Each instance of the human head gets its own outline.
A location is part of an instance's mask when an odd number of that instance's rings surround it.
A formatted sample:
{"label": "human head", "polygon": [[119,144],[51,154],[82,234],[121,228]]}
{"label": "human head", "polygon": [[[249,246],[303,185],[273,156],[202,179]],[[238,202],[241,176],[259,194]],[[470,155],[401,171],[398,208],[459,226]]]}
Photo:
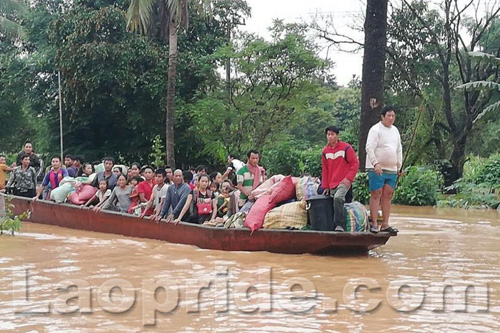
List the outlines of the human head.
{"label": "human head", "polygon": [[248,163],[253,166],[257,166],[259,162],[260,156],[259,152],[256,150],[252,149],[247,152]]}
{"label": "human head", "polygon": [[0,154],[0,164],[6,164],[6,156],[4,154]]}
{"label": "human head", "polygon": [[[181,169],[176,169],[173,174],[173,181],[175,185],[179,185],[183,183],[184,179],[184,175]],[[188,171],[186,172],[190,174],[190,172]]]}
{"label": "human head", "polygon": [[234,154],[230,153],[229,153],[227,157],[227,162],[230,163],[231,163],[232,160],[237,158],[236,157]]}
{"label": "human head", "polygon": [[125,186],[126,186],[127,182],[126,176],[122,174],[120,174],[117,179],[117,185],[122,188]]}
{"label": "human head", "polygon": [[121,173],[122,174],[121,168],[115,166],[112,170],[113,174],[118,177]]}
{"label": "human head", "polygon": [[105,171],[107,172],[111,172],[114,165],[114,159],[110,157],[106,157],[103,159]]}
{"label": "human head", "polygon": [[148,166],[144,166],[143,169],[143,174],[146,180],[152,180],[154,176],[153,170],[152,167]]}
{"label": "human head", "polygon": [[83,165],[81,164],[85,161],[83,161],[83,157],[79,155],[75,156],[74,157],[74,166],[78,168],[79,168]]}
{"label": "human head", "polygon": [[207,169],[205,165],[198,165],[196,169],[196,173],[199,175],[204,174],[207,172]]}
{"label": "human head", "polygon": [[73,165],[74,161],[74,157],[72,155],[68,154],[66,154],[64,158],[64,163],[66,167],[71,167]]}
{"label": "human head", "polygon": [[[193,173],[192,175],[191,171],[187,171],[183,172],[181,170],[182,177],[184,182],[189,184],[193,178]],[[175,171],[174,173],[174,180],[175,178]],[[174,182],[175,184],[175,181]]]}
{"label": "human head", "polygon": [[101,179],[99,182],[99,189],[104,192],[105,191],[107,190],[108,186],[107,180],[105,179]]}
{"label": "human head", "polygon": [[30,162],[30,158],[28,154],[24,153],[20,155],[20,157],[22,165],[25,167],[29,166]]}
{"label": "human head", "polygon": [[219,185],[222,181],[222,174],[219,172],[215,172],[215,171],[211,173],[210,172],[209,179],[210,177],[210,182],[214,182],[215,181],[219,183]]}
{"label": "human head", "polygon": [[51,166],[56,170],[58,170],[61,166],[61,160],[60,156],[56,156],[58,155],[51,157]]}
{"label": "human head", "polygon": [[231,189],[232,185],[231,181],[227,179],[223,181],[221,187],[221,192],[225,193],[229,193]]}
{"label": "human head", "polygon": [[220,184],[216,181],[214,181],[210,183],[210,189],[215,192],[218,191],[219,191]]}
{"label": "human head", "polygon": [[133,176],[133,177],[129,179],[129,184],[134,186],[138,184],[142,181],[141,177],[137,175],[138,176]]}
{"label": "human head", "polygon": [[209,177],[208,175],[203,173],[198,178],[198,185],[199,189],[204,190],[208,188],[209,184]]}
{"label": "human head", "polygon": [[338,140],[338,137],[340,130],[338,127],[334,126],[328,126],[325,130],[325,132],[327,139],[328,144],[336,144]]}
{"label": "human head", "polygon": [[389,127],[394,124],[396,113],[393,106],[389,105],[387,105],[383,107],[381,111],[381,121],[384,126]]}
{"label": "human head", "polygon": [[84,174],[89,175],[93,174],[95,172],[94,169],[93,165],[90,163],[84,163],[82,167],[83,172]]}
{"label": "human head", "polygon": [[162,168],[155,170],[155,180],[156,184],[162,185],[165,181],[166,178],[166,174],[165,169],[160,169]]}
{"label": "human head", "polygon": [[169,166],[168,165],[165,169],[166,175],[169,182],[173,181],[173,171],[171,167]]}
{"label": "human head", "polygon": [[135,162],[134,161],[131,165],[131,167],[129,169],[131,176],[131,177],[138,176],[139,176],[141,167],[139,163]]}
{"label": "human head", "polygon": [[32,143],[28,140],[27,140],[24,145],[24,152],[29,155],[30,154],[32,153],[33,149]]}

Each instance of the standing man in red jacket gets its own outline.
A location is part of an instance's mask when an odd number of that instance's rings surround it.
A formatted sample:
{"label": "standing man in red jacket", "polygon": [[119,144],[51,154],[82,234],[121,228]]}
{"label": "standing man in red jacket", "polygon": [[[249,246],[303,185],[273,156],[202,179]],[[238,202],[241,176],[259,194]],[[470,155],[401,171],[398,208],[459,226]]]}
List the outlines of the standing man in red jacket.
{"label": "standing man in red jacket", "polygon": [[327,138],[327,144],[322,153],[322,186],[324,190],[323,194],[333,196],[334,222],[334,231],[341,232],[345,231],[344,210],[345,197],[354,179],[359,168],[359,161],[353,148],[347,143],[343,142],[338,139],[339,133],[339,128],[335,126],[330,126],[325,129],[325,133]]}

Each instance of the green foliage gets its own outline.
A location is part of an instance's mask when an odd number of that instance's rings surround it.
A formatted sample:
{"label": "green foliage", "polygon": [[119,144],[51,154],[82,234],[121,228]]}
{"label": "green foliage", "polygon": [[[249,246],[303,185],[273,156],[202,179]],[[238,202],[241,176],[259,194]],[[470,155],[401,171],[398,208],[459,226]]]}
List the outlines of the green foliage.
{"label": "green foliage", "polygon": [[[21,224],[21,220],[28,217],[28,212],[24,212],[19,215],[14,215],[12,210],[15,206],[11,203],[11,199],[9,196],[5,201],[5,216],[0,216],[0,234],[9,233],[13,235],[20,230]],[[0,200],[4,200],[3,196]]]}
{"label": "green foliage", "polygon": [[353,184],[353,200],[361,203],[365,205],[369,203],[370,195],[369,186],[368,173],[366,172],[358,172],[355,178],[355,180]]}
{"label": "green foliage", "polygon": [[463,177],[452,184],[449,189],[457,192],[456,194],[442,197],[439,203],[440,206],[447,206],[465,208],[496,208],[500,202],[500,197],[498,190],[500,187],[500,154],[496,154],[487,158],[483,158],[475,156],[470,156],[464,166],[464,173]]}
{"label": "green foliage", "polygon": [[430,205],[436,205],[437,195],[441,188],[443,181],[441,174],[438,172],[425,167],[411,166],[406,172],[404,176],[399,179],[399,184],[394,193],[394,202],[400,204],[421,206]]}
{"label": "green foliage", "polygon": [[280,174],[285,175],[293,175],[297,176],[302,174],[304,168],[300,152],[289,142],[282,142],[265,151],[262,163],[266,168],[267,173],[270,175]]}
{"label": "green foliage", "polygon": [[165,153],[165,148],[162,142],[160,135],[156,135],[153,140],[153,145],[151,146],[152,150],[152,153],[148,156],[152,159],[151,162],[155,168],[160,168],[164,167]]}
{"label": "green foliage", "polygon": [[492,188],[496,188],[500,187],[500,154],[496,154],[489,157],[484,166],[478,172],[476,180],[476,184],[482,184],[482,183],[486,184]]}

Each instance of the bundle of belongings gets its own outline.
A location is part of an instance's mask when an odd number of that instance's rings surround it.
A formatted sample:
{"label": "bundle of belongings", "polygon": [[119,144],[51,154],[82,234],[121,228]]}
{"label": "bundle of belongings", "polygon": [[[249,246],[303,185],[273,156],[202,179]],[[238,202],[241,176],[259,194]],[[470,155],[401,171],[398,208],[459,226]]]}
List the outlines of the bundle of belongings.
{"label": "bundle of belongings", "polygon": [[[308,214],[306,208],[306,202],[318,193],[319,182],[310,176],[297,177],[277,175],[272,177],[258,187],[252,192],[257,200],[253,203],[247,202],[240,212],[230,217],[225,223],[224,227],[235,227],[239,228],[244,227],[248,228],[253,232],[261,228],[272,229],[291,229],[295,230],[308,229]],[[353,202],[344,204],[344,213],[347,232],[364,232],[369,225],[368,220],[368,214],[366,209],[360,202]]]}

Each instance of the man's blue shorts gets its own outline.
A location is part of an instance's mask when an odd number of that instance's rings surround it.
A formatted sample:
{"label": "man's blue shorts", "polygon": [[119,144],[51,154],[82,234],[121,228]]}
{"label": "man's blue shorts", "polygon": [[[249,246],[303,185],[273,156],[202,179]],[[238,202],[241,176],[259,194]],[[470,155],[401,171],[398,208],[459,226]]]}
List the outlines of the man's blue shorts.
{"label": "man's blue shorts", "polygon": [[380,176],[375,173],[375,171],[370,170],[368,171],[369,183],[370,192],[381,189],[383,188],[386,183],[394,189],[396,185],[397,176],[396,172],[395,174],[383,172]]}

